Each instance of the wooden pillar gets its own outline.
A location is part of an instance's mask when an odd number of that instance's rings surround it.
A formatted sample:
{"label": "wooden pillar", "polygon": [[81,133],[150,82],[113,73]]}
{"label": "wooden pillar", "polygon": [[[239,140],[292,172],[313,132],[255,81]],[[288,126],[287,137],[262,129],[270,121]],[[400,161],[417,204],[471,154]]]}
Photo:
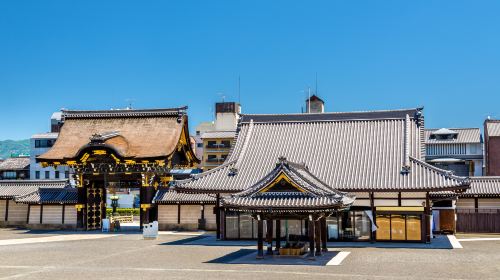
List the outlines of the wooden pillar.
{"label": "wooden pillar", "polygon": [[323,252],[327,252],[328,251],[327,246],[327,238],[328,240],[327,234],[328,236],[327,229],[327,222],[326,217],[323,217],[321,220],[321,236],[322,250]]}
{"label": "wooden pillar", "polygon": [[267,250],[266,254],[271,255],[273,255],[272,245],[273,237],[273,221],[272,219],[268,219],[266,223],[267,225],[266,241],[267,243]]}
{"label": "wooden pillar", "polygon": [[177,224],[180,224],[181,222],[181,204],[177,204],[178,208],[177,206]]}
{"label": "wooden pillar", "polygon": [[86,186],[84,186],[83,178],[83,174],[82,176],[78,176],[79,180],[77,187],[78,200],[77,217],[77,229],[86,229],[85,215],[87,199],[87,195]]}
{"label": "wooden pillar", "polygon": [[9,221],[8,220],[8,216],[9,212],[8,214],[9,206],[9,201],[11,200],[7,199],[6,202],[5,217],[5,222]]}
{"label": "wooden pillar", "polygon": [[217,193],[216,196],[216,204],[214,209],[216,216],[216,237],[219,241],[221,237],[221,224],[220,217],[221,219],[220,211],[220,207],[219,209],[220,203],[220,194]]}
{"label": "wooden pillar", "polygon": [[39,221],[41,225],[43,222],[43,204],[41,204],[40,207],[40,214]]}
{"label": "wooden pillar", "polygon": [[315,260],[315,223],[313,219],[313,217],[309,217],[308,225],[309,243],[309,259],[311,260]]}
{"label": "wooden pillar", "polygon": [[321,256],[322,254],[321,248],[322,240],[321,235],[322,237],[321,228],[322,230],[321,221],[323,219],[319,219],[315,221],[315,238],[316,256]]}
{"label": "wooden pillar", "polygon": [[279,252],[281,245],[281,220],[277,219],[279,220],[276,220],[276,254],[280,255],[279,254]]}
{"label": "wooden pillar", "polygon": [[31,204],[28,204],[28,208],[27,215],[26,224],[29,224],[29,219],[31,207]]}
{"label": "wooden pillar", "polygon": [[66,224],[65,223],[65,204],[63,204],[62,207],[62,225]]}
{"label": "wooden pillar", "polygon": [[474,199],[474,203],[475,213],[478,213],[479,203],[478,197],[475,197]]}
{"label": "wooden pillar", "polygon": [[426,235],[425,242],[430,243],[431,241],[431,222],[432,224],[431,217],[431,209],[430,204],[429,193],[426,193],[426,203],[425,212],[426,222],[425,220],[426,226]]}
{"label": "wooden pillar", "polygon": [[373,222],[371,220],[370,225],[370,242],[375,242],[376,238],[376,234],[372,229],[372,223],[373,223],[377,222],[375,220],[376,216],[375,213],[374,198],[374,194],[373,192],[369,194],[370,200],[370,204],[372,216]]}
{"label": "wooden pillar", "polygon": [[257,222],[258,226],[257,233],[258,237],[257,244],[257,259],[261,259],[264,257],[263,252],[263,220],[259,217]]}

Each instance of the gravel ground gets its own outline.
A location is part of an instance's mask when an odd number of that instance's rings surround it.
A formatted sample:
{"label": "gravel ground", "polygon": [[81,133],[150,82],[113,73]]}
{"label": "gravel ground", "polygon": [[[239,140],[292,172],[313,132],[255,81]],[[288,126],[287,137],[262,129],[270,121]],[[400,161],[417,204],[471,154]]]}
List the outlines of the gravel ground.
{"label": "gravel ground", "polygon": [[[213,261],[252,247],[183,245],[180,241],[193,236],[162,235],[156,240],[143,240],[140,234],[125,234],[118,236],[100,239],[0,246],[0,279],[150,279],[254,279],[258,277],[266,279],[302,279],[306,278],[325,279],[400,279],[500,279],[500,241],[478,241],[462,243],[464,249],[447,250],[429,249],[403,249],[355,248],[341,249],[352,253],[338,266],[310,266],[306,265],[296,266],[216,263]],[[0,229],[0,239],[8,239],[17,234],[25,237],[40,237],[39,233]],[[58,233],[43,233],[43,236],[53,235]]]}

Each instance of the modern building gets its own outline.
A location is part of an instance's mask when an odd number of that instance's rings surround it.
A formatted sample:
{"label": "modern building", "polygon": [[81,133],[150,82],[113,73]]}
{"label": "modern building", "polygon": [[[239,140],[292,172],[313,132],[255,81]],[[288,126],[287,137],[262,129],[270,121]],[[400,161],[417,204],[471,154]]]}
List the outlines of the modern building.
{"label": "modern building", "polygon": [[215,104],[215,122],[204,122],[198,125],[196,129],[196,134],[195,138],[197,155],[201,155],[202,163],[202,168],[205,170],[210,170],[222,164],[227,157],[231,149],[235,134],[236,129],[241,111],[241,108],[239,104],[235,102],[220,102]]}
{"label": "modern building", "polygon": [[[298,186],[299,191],[287,192],[293,197],[301,197],[300,186],[313,183],[318,186],[329,186],[356,198],[350,209],[330,216],[326,219],[329,240],[430,242],[432,231],[432,205],[430,193],[444,191],[455,193],[465,192],[469,187],[469,179],[457,176],[448,171],[440,169],[425,162],[425,138],[423,109],[417,109],[378,111],[292,114],[242,115],[233,150],[223,165],[188,179],[175,182],[174,189],[178,192],[211,194],[217,198],[217,237],[224,239],[239,239],[256,238],[259,234],[258,219],[250,210],[266,206],[264,196],[280,196],[282,191],[264,190],[254,193],[246,212],[236,211],[227,201],[241,205],[246,201],[240,193],[250,189],[260,182],[281,182],[285,185]],[[281,217],[281,231],[299,236],[308,235],[308,222],[302,216]],[[289,176],[279,172],[272,173],[279,157],[303,166],[300,170],[307,170],[307,174]],[[298,198],[296,203],[291,202],[289,207],[304,207]],[[278,214],[279,209],[269,206],[267,212]],[[323,201],[311,198],[308,205]]]}
{"label": "modern building", "polygon": [[58,136],[58,132],[50,132],[48,133],[42,133],[33,135],[30,140],[30,178],[37,180],[43,179],[46,180],[50,180],[69,179],[70,175],[68,166],[58,166],[57,168],[51,167],[43,167],[38,163],[36,161],[36,157],[46,152],[53,146],[56,141]]}
{"label": "modern building", "polygon": [[426,158],[426,162],[442,169],[453,171],[455,175],[469,177],[483,175],[483,141],[480,128],[443,128],[439,129],[425,129]]}
{"label": "modern building", "polygon": [[5,160],[0,163],[0,180],[25,180],[30,179],[30,175],[29,171],[30,167],[30,158],[27,156],[21,156],[9,158]]}
{"label": "modern building", "polygon": [[484,123],[485,150],[485,176],[500,176],[500,120],[487,119]]}

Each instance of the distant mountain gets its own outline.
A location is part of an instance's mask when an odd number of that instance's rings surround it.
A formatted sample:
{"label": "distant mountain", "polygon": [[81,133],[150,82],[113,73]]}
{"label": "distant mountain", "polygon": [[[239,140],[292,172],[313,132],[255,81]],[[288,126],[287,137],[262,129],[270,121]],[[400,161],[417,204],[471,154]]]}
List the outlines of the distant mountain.
{"label": "distant mountain", "polygon": [[30,150],[30,142],[29,138],[24,140],[6,140],[0,141],[0,158],[6,159],[7,158],[11,157],[11,155],[28,154],[29,154]]}

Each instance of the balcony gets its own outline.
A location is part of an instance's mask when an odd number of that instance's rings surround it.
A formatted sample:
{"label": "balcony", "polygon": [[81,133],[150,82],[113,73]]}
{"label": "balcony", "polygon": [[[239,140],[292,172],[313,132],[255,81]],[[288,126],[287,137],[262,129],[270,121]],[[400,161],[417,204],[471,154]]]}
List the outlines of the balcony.
{"label": "balcony", "polygon": [[230,149],[231,147],[230,143],[229,145],[225,144],[208,144],[204,146],[206,147],[204,148],[209,149],[219,150]]}

